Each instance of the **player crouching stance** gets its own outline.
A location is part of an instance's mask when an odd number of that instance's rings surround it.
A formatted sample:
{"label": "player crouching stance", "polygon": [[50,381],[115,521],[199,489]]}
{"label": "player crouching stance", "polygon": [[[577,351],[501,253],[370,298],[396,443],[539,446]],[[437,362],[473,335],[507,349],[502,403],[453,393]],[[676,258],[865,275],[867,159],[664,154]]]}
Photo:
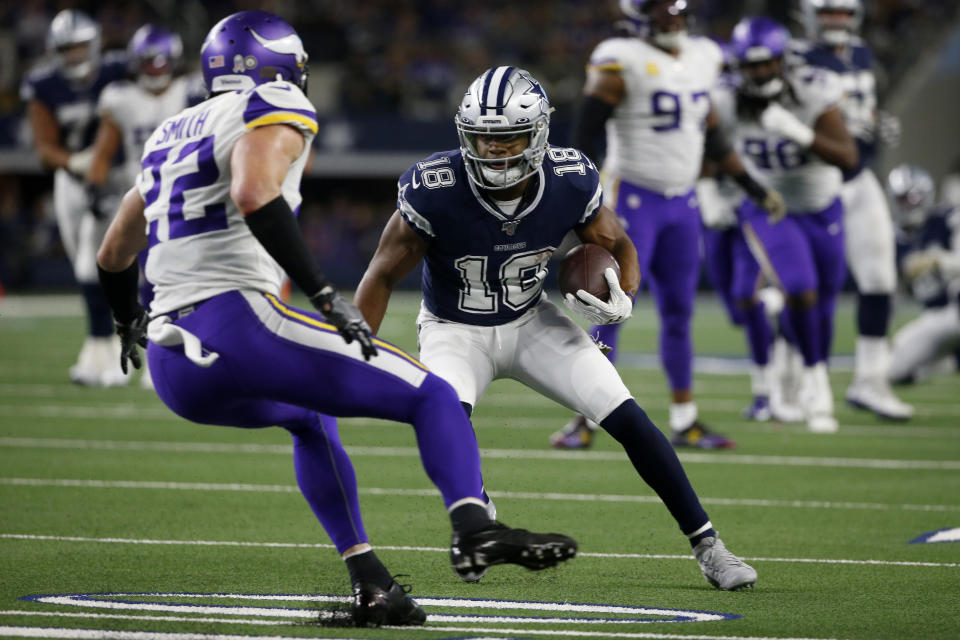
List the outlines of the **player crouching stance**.
{"label": "player crouching stance", "polygon": [[527,72],[510,65],[489,69],[471,84],[455,117],[461,148],[434,154],[410,168],[399,180],[398,209],[387,223],[377,250],[357,290],[355,303],[372,327],[380,327],[394,285],[425,258],[422,278],[423,304],[418,320],[421,359],[432,371],[452,384],[468,415],[493,379],[513,378],[599,423],[622,444],[641,477],[655,490],[690,541],[704,576],[715,586],[729,591],[755,585],[758,574],[726,549],[712,527],[670,443],[636,403],[613,366],[584,331],[551,302],[541,291],[549,259],[571,229],[585,242],[596,243],[610,250],[622,268],[620,280],[607,271],[611,294],[607,303],[590,296],[570,297],[566,304],[595,323],[619,323],[631,316],[632,300],[640,281],[637,251],[612,212],[603,205],[598,172],[590,160],[576,149],[550,146],[548,140],[551,107],[542,86]]}
{"label": "player crouching stance", "polygon": [[[353,588],[352,620],[358,625],[423,625],[426,615],[373,553],[363,526],[354,469],[339,440],[334,415],[386,418],[414,424],[424,469],[440,491],[453,525],[451,559],[459,576],[475,577],[492,565],[512,562],[534,570],[553,566],[575,555],[576,542],[565,536],[512,529],[491,520],[484,506],[479,455],[471,426],[451,386],[401,350],[372,336],[358,309],[344,301],[319,272],[297,226],[293,212],[301,202],[299,185],[317,124],[314,109],[304,94],[307,56],[296,32],[279,17],[260,11],[246,11],[226,17],[212,28],[201,50],[201,64],[210,98],[165,120],[146,141],[137,186],[128,192],[98,254],[101,280],[111,305],[123,345],[122,366],[141,364],[136,344],[145,345],[158,396],[178,415],[198,423],[253,428],[280,425],[293,435],[296,477],[302,493],[346,562]],[[155,286],[151,320],[136,301],[138,251],[147,248],[146,277]],[[320,314],[289,307],[278,300],[284,270],[307,295]]]}

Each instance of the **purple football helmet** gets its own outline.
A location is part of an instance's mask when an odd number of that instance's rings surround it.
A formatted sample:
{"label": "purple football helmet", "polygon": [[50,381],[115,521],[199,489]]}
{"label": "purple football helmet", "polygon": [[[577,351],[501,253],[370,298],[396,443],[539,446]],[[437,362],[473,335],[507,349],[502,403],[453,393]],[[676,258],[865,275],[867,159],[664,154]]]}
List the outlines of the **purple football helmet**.
{"label": "purple football helmet", "polygon": [[[667,51],[674,51],[683,47],[687,37],[687,29],[686,25],[689,8],[687,0],[620,0],[619,4],[621,11],[633,24],[637,36],[648,39],[656,46]],[[666,5],[664,13],[660,14],[659,22],[653,11],[658,5]],[[675,24],[671,28],[670,23],[676,23],[678,17],[682,17],[681,27],[677,29]],[[660,22],[666,19],[666,23]]]}
{"label": "purple football helmet", "polygon": [[168,87],[180,62],[183,48],[181,38],[177,34],[155,25],[147,24],[142,26],[135,32],[128,45],[128,54],[133,72],[137,75],[137,83],[149,91],[161,92]]}
{"label": "purple football helmet", "polygon": [[781,62],[788,47],[790,36],[786,28],[776,21],[764,16],[743,18],[734,28],[731,39],[732,49],[741,73],[741,91],[755,97],[774,98],[784,89],[784,81],[781,73],[782,67],[779,63],[775,69],[763,69],[764,73],[758,74],[751,71],[750,67],[761,65],[773,61]]}
{"label": "purple football helmet", "polygon": [[305,90],[307,79],[307,55],[300,38],[292,26],[274,14],[262,11],[243,11],[226,17],[216,24],[209,32],[201,48],[201,66],[206,87],[210,94],[226,91],[251,88],[257,85],[278,80],[288,81]]}

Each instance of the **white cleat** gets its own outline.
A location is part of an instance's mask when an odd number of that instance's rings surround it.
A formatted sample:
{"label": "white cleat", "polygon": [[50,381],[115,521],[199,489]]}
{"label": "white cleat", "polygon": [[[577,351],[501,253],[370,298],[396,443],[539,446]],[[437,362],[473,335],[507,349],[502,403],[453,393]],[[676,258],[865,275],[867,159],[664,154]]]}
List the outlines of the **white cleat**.
{"label": "white cleat", "polygon": [[707,537],[700,541],[696,546],[693,551],[702,573],[709,583],[718,589],[733,591],[753,587],[757,580],[757,572],[750,566],[729,551],[718,537]]}
{"label": "white cleat", "polygon": [[834,403],[827,370],[825,363],[821,362],[812,367],[804,368],[803,379],[799,396],[800,400],[799,404],[805,410],[808,429],[815,433],[835,433],[838,429],[838,424],[834,416]]}
{"label": "white cleat", "polygon": [[890,420],[905,421],[913,417],[915,408],[897,398],[886,381],[879,378],[854,380],[846,392],[846,400],[848,404],[856,408],[870,411],[882,418]]}

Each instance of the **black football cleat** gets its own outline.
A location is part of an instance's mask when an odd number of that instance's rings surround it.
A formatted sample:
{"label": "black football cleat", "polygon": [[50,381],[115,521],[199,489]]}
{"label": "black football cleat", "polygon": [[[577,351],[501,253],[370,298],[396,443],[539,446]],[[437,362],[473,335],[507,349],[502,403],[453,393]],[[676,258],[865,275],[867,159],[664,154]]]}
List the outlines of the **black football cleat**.
{"label": "black football cleat", "polygon": [[383,625],[414,626],[424,625],[426,618],[426,614],[417,602],[407,594],[409,587],[404,587],[393,581],[388,591],[371,583],[359,583],[353,585],[354,593],[352,608],[353,623],[358,627],[378,627]]}
{"label": "black football cleat", "polygon": [[560,534],[550,533],[545,534],[535,533],[522,529],[513,529],[495,521],[489,526],[460,538],[455,532],[451,545],[450,556],[454,571],[464,582],[476,582],[482,578],[488,567],[500,564],[516,564],[531,570],[539,570],[554,566],[575,556],[577,551],[577,542],[571,538]]}

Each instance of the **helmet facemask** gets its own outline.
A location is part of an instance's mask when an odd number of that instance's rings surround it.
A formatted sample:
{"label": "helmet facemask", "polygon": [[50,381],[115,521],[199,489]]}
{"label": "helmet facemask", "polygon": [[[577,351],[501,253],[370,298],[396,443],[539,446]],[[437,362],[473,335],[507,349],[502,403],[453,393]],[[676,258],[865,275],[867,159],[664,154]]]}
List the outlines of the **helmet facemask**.
{"label": "helmet facemask", "polygon": [[[455,120],[462,154],[469,179],[480,188],[491,190],[503,190],[514,186],[538,172],[548,148],[549,116],[551,109],[545,93],[537,82],[527,72],[510,67],[499,67],[487,71],[473,82],[465,95]],[[499,149],[524,138],[527,144],[520,152],[509,155],[489,155],[487,147],[492,141]]]}
{"label": "helmet facemask", "polygon": [[824,9],[817,12],[817,17],[819,36],[819,40],[829,46],[841,47],[848,45],[855,31],[855,13],[837,9]]}
{"label": "helmet facemask", "polygon": [[769,58],[743,61],[738,64],[741,78],[740,92],[751,97],[772,100],[778,97],[784,90],[785,84],[782,74],[782,57]]}

